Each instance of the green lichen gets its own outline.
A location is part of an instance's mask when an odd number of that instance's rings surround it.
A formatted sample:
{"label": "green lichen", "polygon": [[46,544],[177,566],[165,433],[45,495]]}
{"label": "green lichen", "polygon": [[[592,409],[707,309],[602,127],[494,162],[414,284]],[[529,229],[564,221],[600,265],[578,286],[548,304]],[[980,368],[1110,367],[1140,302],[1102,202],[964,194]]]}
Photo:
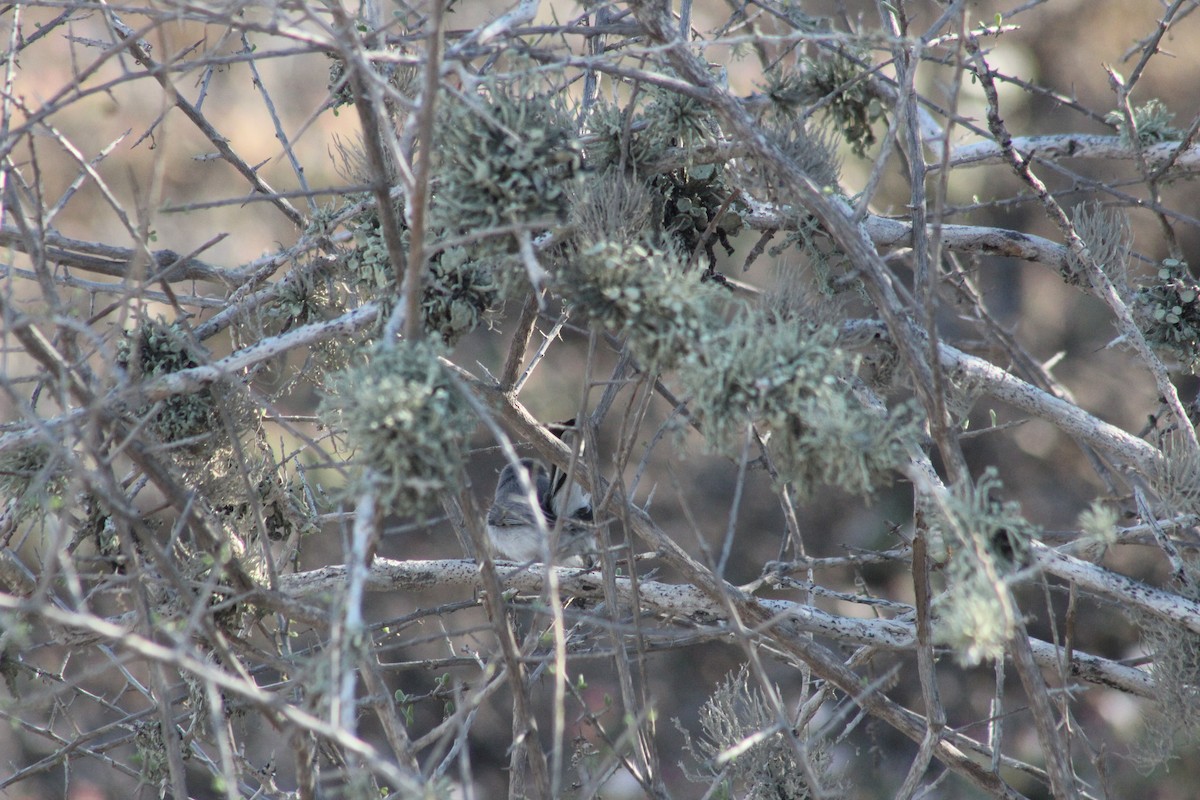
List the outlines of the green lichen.
{"label": "green lichen", "polygon": [[660,199],[661,207],[660,235],[685,258],[690,258],[702,248],[707,257],[709,270],[713,269],[716,261],[715,247],[719,242],[727,254],[735,252],[729,238],[742,231],[745,206],[737,201],[736,193],[725,177],[723,165],[701,164],[678,170],[657,177],[650,183]]}
{"label": "green lichen", "polygon": [[430,264],[422,284],[422,312],[426,331],[437,334],[445,344],[453,345],[463,336],[476,328],[498,304],[500,292],[494,270],[489,261],[471,258],[466,248],[452,248],[439,253]]}
{"label": "green lichen", "polygon": [[682,268],[670,257],[644,244],[605,241],[586,246],[568,257],[555,276],[555,288],[573,310],[588,322],[619,336],[626,336],[632,352],[646,365],[655,369],[668,369],[693,348],[704,330],[720,322],[714,311],[714,290],[701,284],[698,278],[683,274]]}
{"label": "green lichen", "polygon": [[[561,100],[561,93],[539,92],[519,80],[503,84],[487,82],[481,91],[466,98],[447,98],[439,106],[436,128],[436,187],[430,212],[434,227],[450,232],[478,234],[482,238],[498,226],[548,227],[562,220],[567,210],[566,194],[569,183],[577,179],[582,153],[570,115]],[[506,239],[511,233],[498,234]]]}
{"label": "green lichen", "polygon": [[[840,780],[834,773],[833,760],[826,742],[810,734],[806,728],[785,731],[763,692],[750,684],[749,670],[744,666],[736,673],[731,673],[699,710],[700,735],[695,737],[676,720],[676,726],[684,736],[684,750],[701,767],[697,773],[685,768],[688,780],[709,785],[716,781],[721,790],[720,797],[737,797],[749,800],[803,800],[807,798],[841,796]],[[814,780],[820,782],[817,788],[809,783]],[[789,735],[799,741],[789,742]]]}
{"label": "green lichen", "polygon": [[[147,319],[133,331],[126,331],[118,343],[117,363],[135,379],[151,378],[199,366],[204,360],[199,344],[193,342],[179,324]],[[169,443],[211,434],[222,425],[213,389],[205,388],[198,392],[169,396],[155,403],[144,404],[135,412],[139,417],[148,416],[150,428],[161,441]]]}
{"label": "green lichen", "polygon": [[[1200,692],[1196,689],[1200,681],[1200,635],[1183,626],[1149,613],[1135,611],[1131,605],[1129,617],[1135,629],[1141,633],[1141,649],[1152,657],[1150,673],[1155,682],[1155,690],[1148,703],[1143,726],[1132,752],[1133,761],[1139,768],[1148,772],[1172,760],[1193,752],[1200,741]],[[1185,561],[1186,583],[1173,587],[1184,599],[1194,602],[1200,601],[1200,567],[1193,558]]]}
{"label": "green lichen", "polygon": [[782,72],[769,83],[767,89],[772,98],[785,103],[810,105],[823,101],[825,113],[837,127],[855,154],[862,156],[877,141],[872,126],[884,117],[884,106],[871,90],[865,64],[865,51],[852,50],[842,53],[826,53],[818,58],[804,57],[795,72]]}
{"label": "green lichen", "polygon": [[[434,252],[423,276],[421,311],[425,330],[451,346],[476,328],[500,303],[501,289],[495,266],[505,260],[498,254],[489,255],[474,248],[455,246]],[[388,308],[398,297],[396,271],[391,261],[375,211],[371,209],[355,218],[350,225],[356,246],[345,255],[345,264],[359,301],[382,300]],[[409,230],[402,226],[402,245],[409,245]]]}
{"label": "green lichen", "polygon": [[67,484],[65,466],[47,445],[35,443],[27,446],[0,451],[0,509],[11,511],[16,519],[24,519],[27,515],[51,508],[53,502],[60,501]]}
{"label": "green lichen", "polygon": [[627,176],[615,168],[608,168],[571,191],[571,208],[570,221],[578,242],[610,241],[631,244],[647,240],[653,227],[654,199],[657,195],[642,182]]}
{"label": "green lichen", "polygon": [[467,441],[476,424],[468,405],[438,359],[439,348],[427,342],[400,342],[391,347],[376,347],[364,353],[361,363],[331,376],[321,414],[326,421],[343,432],[356,464],[366,469],[359,474],[379,493],[380,501],[400,513],[423,514],[433,508],[441,493],[453,489],[459,482]]}
{"label": "green lichen", "polygon": [[712,331],[691,352],[679,375],[691,398],[690,407],[713,447],[734,456],[741,452],[751,421],[768,437],[768,447],[783,479],[795,482],[800,493],[809,494],[819,485],[835,485],[853,494],[870,494],[878,486],[889,483],[896,464],[902,462],[921,434],[918,419],[910,406],[902,405],[888,412],[867,407],[852,391],[850,380],[857,366],[856,360],[837,346],[835,327],[801,322],[777,322],[763,312],[742,313],[731,325]]}
{"label": "green lichen", "polygon": [[656,89],[653,94],[654,100],[646,107],[643,118],[647,124],[647,134],[663,146],[678,147],[688,150],[715,139],[719,131],[715,116],[708,104],[690,95],[665,89]]}
{"label": "green lichen", "polygon": [[[1153,97],[1146,104],[1132,109],[1131,114],[1139,143],[1144,146],[1167,141],[1178,141],[1184,133],[1170,124],[1176,116],[1159,100]],[[1117,128],[1123,144],[1129,146],[1132,142],[1125,116],[1121,111],[1113,111],[1106,114],[1105,121]]]}
{"label": "green lichen", "polygon": [[598,172],[614,169],[630,174],[638,174],[665,154],[668,147],[668,139],[650,133],[646,120],[633,108],[621,108],[615,104],[601,101],[595,105],[585,121],[587,134],[584,140],[585,162],[589,169]]}
{"label": "green lichen", "polygon": [[950,648],[960,663],[969,666],[1003,657],[1006,645],[1016,631],[1021,613],[1010,590],[1010,582],[1026,558],[1027,543],[1038,535],[1038,530],[1021,515],[1019,506],[995,499],[1003,487],[990,468],[977,482],[955,486],[942,500],[937,513],[929,516],[930,534],[945,547],[947,590],[935,599],[935,637],[938,642]]}
{"label": "green lichen", "polygon": [[1200,363],[1200,283],[1192,277],[1185,262],[1172,258],[1162,260],[1155,280],[1138,288],[1134,294],[1133,308],[1138,325],[1149,343],[1164,353],[1177,359],[1186,370],[1195,374]]}
{"label": "green lichen", "polygon": [[[1084,243],[1084,255],[1098,266],[1121,291],[1128,285],[1128,262],[1132,249],[1132,229],[1127,215],[1121,209],[1109,208],[1097,203],[1084,203],[1076,206],[1072,213],[1072,223],[1077,234]],[[1068,251],[1063,278],[1072,284],[1086,286],[1090,285],[1084,263],[1078,254]]]}

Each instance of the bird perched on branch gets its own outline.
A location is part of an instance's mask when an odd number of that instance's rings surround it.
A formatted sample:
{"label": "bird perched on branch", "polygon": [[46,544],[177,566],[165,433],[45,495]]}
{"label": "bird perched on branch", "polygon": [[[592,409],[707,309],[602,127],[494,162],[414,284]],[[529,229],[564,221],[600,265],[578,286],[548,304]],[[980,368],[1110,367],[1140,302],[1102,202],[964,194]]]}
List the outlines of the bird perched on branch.
{"label": "bird perched on branch", "polygon": [[[554,464],[548,472],[542,461],[526,458],[515,464],[507,464],[500,473],[493,502],[487,517],[487,531],[495,552],[505,558],[519,562],[542,561],[544,557],[543,539],[557,531],[557,543],[553,555],[555,561],[563,566],[593,567],[596,545],[590,496]],[[522,484],[518,469],[523,470],[529,485],[533,490],[534,504]],[[550,427],[562,438],[574,420]]]}

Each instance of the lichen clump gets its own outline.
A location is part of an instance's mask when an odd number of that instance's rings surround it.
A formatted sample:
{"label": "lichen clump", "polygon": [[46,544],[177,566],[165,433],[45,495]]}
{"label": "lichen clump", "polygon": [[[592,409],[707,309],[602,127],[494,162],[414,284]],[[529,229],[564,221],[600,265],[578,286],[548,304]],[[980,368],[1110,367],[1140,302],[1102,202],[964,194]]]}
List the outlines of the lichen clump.
{"label": "lichen clump", "polygon": [[636,116],[633,108],[623,108],[613,103],[601,101],[594,106],[586,121],[587,135],[584,148],[586,164],[590,170],[597,172],[613,169],[631,173],[640,173],[657,159],[664,155],[668,146],[667,141],[657,136],[640,134],[637,129],[643,127],[645,121]]}
{"label": "lichen clump", "polygon": [[[497,258],[476,258],[469,248],[458,246],[436,251],[432,255],[422,280],[421,312],[425,331],[437,335],[446,345],[452,345],[476,328],[500,304],[501,288],[493,264],[498,263]],[[395,269],[383,238],[376,211],[372,210],[354,219],[353,232],[356,247],[346,255],[345,262],[361,302],[381,298],[390,303],[398,297]],[[402,226],[402,244],[408,246],[409,230]]]}
{"label": "lichen clump", "polygon": [[436,128],[436,185],[431,211],[434,225],[447,231],[478,233],[501,226],[551,224],[562,219],[566,211],[567,185],[577,178],[581,155],[572,120],[557,95],[527,91],[520,81],[504,85],[489,83],[482,92],[466,98],[448,99],[440,105]]}
{"label": "lichen clump", "polygon": [[67,477],[64,465],[47,444],[34,443],[26,446],[0,451],[0,510],[13,512],[18,519],[43,508],[47,508],[61,496],[66,487]]}
{"label": "lichen clump", "polygon": [[[198,346],[190,342],[185,331],[177,324],[169,324],[156,320],[146,320],[133,331],[126,331],[118,343],[117,364],[136,380],[164,375],[195,367],[202,363]],[[195,393],[169,396],[156,403],[148,403],[136,411],[139,416],[151,415],[149,422],[151,429],[162,442],[175,442],[213,432],[220,425],[220,417],[212,390],[207,388]]]}
{"label": "lichen clump", "polygon": [[929,516],[931,536],[944,546],[946,591],[935,599],[935,640],[950,648],[959,662],[966,666],[1003,658],[1006,645],[1016,632],[1020,614],[1009,585],[1026,557],[1027,543],[1038,535],[1038,529],[1024,518],[1017,504],[996,500],[1001,486],[993,471],[988,469],[978,482],[959,485],[941,499],[940,513]]}
{"label": "lichen clump", "polygon": [[[719,243],[729,255],[735,251],[729,239],[743,230],[746,208],[737,191],[726,178],[727,166],[719,163],[690,163],[693,149],[714,140],[720,128],[707,106],[687,95],[662,91],[642,110],[600,103],[588,119],[587,167],[601,176],[619,175],[642,185],[652,204],[652,242],[661,248],[673,250],[683,261],[693,259],[702,248],[710,271],[716,264],[715,246]],[[689,164],[660,174],[644,169],[670,153],[672,148],[680,148],[687,156]],[[583,192],[577,198],[588,202],[590,193]]]}
{"label": "lichen clump", "polygon": [[429,265],[422,286],[422,313],[426,330],[437,334],[447,344],[453,345],[464,335],[475,329],[499,303],[500,292],[494,269],[482,260],[472,259],[465,248],[451,248],[438,254]]}
{"label": "lichen clump", "polygon": [[1073,208],[1072,223],[1084,246],[1082,254],[1068,249],[1062,275],[1069,284],[1086,286],[1090,284],[1085,257],[1093,263],[1122,291],[1128,286],[1128,263],[1132,248],[1132,229],[1127,215],[1122,210],[1106,207],[1099,203],[1082,203]]}
{"label": "lichen clump", "polygon": [[[1143,146],[1155,144],[1166,141],[1178,141],[1184,133],[1171,125],[1175,115],[1158,98],[1151,98],[1147,103],[1132,110],[1130,115],[1136,128],[1138,142]],[[1105,121],[1115,126],[1124,145],[1128,146],[1132,144],[1131,134],[1126,123],[1125,115],[1119,111],[1113,111],[1106,114]]]}
{"label": "lichen clump", "polygon": [[390,347],[377,347],[367,353],[363,363],[348,368],[330,378],[328,395],[323,403],[322,415],[329,423],[341,429],[357,463],[364,468],[362,476],[379,494],[381,502],[399,513],[422,514],[434,507],[440,493],[458,486],[467,442],[476,424],[467,403],[439,360],[437,347],[424,342],[402,342]]}
{"label": "lichen clump", "polygon": [[662,196],[661,232],[685,258],[690,258],[703,246],[710,268],[716,264],[715,245],[719,242],[728,255],[732,255],[735,250],[728,238],[740,232],[743,226],[744,207],[734,202],[734,190],[724,179],[724,168],[711,164],[701,164],[660,176],[651,184]]}
{"label": "lichen clump", "polygon": [[1177,358],[1188,371],[1195,373],[1200,365],[1200,282],[1191,276],[1186,263],[1177,259],[1170,258],[1162,260],[1157,276],[1158,280],[1138,288],[1134,296],[1134,308],[1138,323],[1150,344]]}
{"label": "lichen clump", "polygon": [[[1140,632],[1142,650],[1154,657],[1149,669],[1155,682],[1155,690],[1150,700],[1142,729],[1131,754],[1135,765],[1148,772],[1193,749],[1200,741],[1200,694],[1196,690],[1196,682],[1200,672],[1200,634],[1155,615],[1131,609],[1129,615],[1135,629]],[[1174,588],[1180,596],[1191,602],[1200,601],[1200,568],[1191,558],[1184,562],[1186,579]]]}
{"label": "lichen clump", "polygon": [[[806,726],[786,732],[780,727],[779,717],[761,689],[750,685],[750,672],[744,666],[736,673],[730,673],[698,712],[702,734],[694,738],[676,719],[676,726],[684,735],[684,749],[702,768],[695,775],[685,766],[685,773],[692,782],[710,784],[718,778],[722,797],[735,796],[752,800],[801,799],[811,797],[842,796],[841,780],[835,773],[828,743],[811,734]],[[790,743],[789,735],[798,741]]]}
{"label": "lichen clump", "polygon": [[767,314],[749,313],[708,337],[690,356],[680,374],[691,399],[690,406],[711,444],[735,457],[742,451],[750,421],[755,423],[768,440],[768,448],[782,478],[796,482],[800,493],[809,493],[818,485],[835,485],[853,494],[867,494],[889,482],[895,465],[907,457],[908,448],[916,444],[921,431],[917,415],[905,404],[889,412],[870,408],[853,393],[848,379],[855,371],[856,361],[836,345],[836,332],[831,326],[773,321]]}
{"label": "lichen clump", "polygon": [[777,113],[798,113],[803,106],[823,103],[824,112],[840,130],[842,136],[855,154],[861,156],[877,141],[872,125],[884,117],[884,106],[871,88],[865,51],[848,51],[815,58],[803,57],[798,70],[781,70],[768,76],[764,92]]}
{"label": "lichen clump", "polygon": [[715,138],[718,127],[710,106],[698,99],[684,93],[667,90],[656,90],[654,94],[654,100],[645,109],[644,118],[649,123],[646,134],[665,145],[690,149]]}
{"label": "lichen clump", "polygon": [[566,259],[556,276],[556,291],[588,322],[619,336],[627,336],[631,351],[646,365],[654,369],[670,368],[695,345],[705,329],[717,322],[712,307],[712,290],[700,284],[697,278],[682,274],[682,268],[669,257],[644,244],[605,241],[586,246]]}

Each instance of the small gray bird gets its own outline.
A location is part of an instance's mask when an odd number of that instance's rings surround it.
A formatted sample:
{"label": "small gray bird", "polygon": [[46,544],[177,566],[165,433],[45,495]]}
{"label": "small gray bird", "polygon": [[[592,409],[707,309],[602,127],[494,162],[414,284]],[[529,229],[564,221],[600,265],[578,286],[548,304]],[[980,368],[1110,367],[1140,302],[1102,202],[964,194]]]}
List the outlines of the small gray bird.
{"label": "small gray bird", "polygon": [[[543,557],[543,537],[559,527],[555,560],[559,565],[590,568],[594,563],[593,555],[596,549],[590,497],[576,484],[566,485],[566,475],[555,467],[548,473],[542,462],[528,458],[520,460],[519,467],[525,470],[535,492],[538,505],[532,506],[517,474],[517,465],[509,464],[504,467],[498,480],[493,503],[487,517],[487,531],[494,550],[505,559],[521,562],[541,561]],[[538,526],[538,516],[545,524]]]}

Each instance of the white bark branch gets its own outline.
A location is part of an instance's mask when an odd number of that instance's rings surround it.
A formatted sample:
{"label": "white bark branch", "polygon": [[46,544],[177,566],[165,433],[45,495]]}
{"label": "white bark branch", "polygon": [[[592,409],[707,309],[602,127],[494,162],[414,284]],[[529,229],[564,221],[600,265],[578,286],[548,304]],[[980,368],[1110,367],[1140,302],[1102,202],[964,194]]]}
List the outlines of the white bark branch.
{"label": "white bark branch", "polygon": [[[1150,474],[1164,457],[1154,446],[1116,426],[1102,420],[1073,404],[1026,382],[982,358],[965,353],[947,344],[939,344],[939,355],[943,368],[948,371],[955,385],[975,389],[1051,423],[1067,434],[1094,447],[1123,465],[1144,474]],[[843,324],[842,329],[848,343],[859,342],[871,338],[885,339],[888,335],[884,324],[870,320],[855,320]]]}
{"label": "white bark branch", "polygon": [[[983,226],[950,224],[941,226],[941,242],[946,248],[958,252],[1017,258],[1046,265],[1061,271],[1066,268],[1067,248],[1063,245],[1042,237],[1002,228]],[[873,244],[879,248],[911,246],[913,229],[912,221],[868,214],[863,221],[863,229]],[[798,220],[797,211],[767,203],[752,201],[745,221],[752,227],[759,230],[787,230],[795,228]]]}
{"label": "white bark branch", "polygon": [[[886,650],[907,651],[916,647],[914,622],[901,619],[858,619],[831,614],[810,606],[785,600],[757,599],[758,603],[773,613],[773,627],[766,635],[800,636],[810,634],[820,635],[846,645],[875,647]],[[479,567],[473,560],[398,561],[377,556],[369,568],[363,585],[367,591],[408,592],[434,588],[457,587],[473,591],[483,587]],[[642,608],[668,619],[686,620],[694,625],[723,626],[726,621],[725,608],[694,586],[640,580],[636,591]],[[1144,697],[1150,696],[1154,683],[1146,672],[1095,656],[1073,652],[1068,674],[1089,683],[1106,686]],[[347,567],[334,565],[302,573],[280,576],[279,590],[293,600],[310,600],[339,593],[347,583]],[[563,597],[604,599],[603,582],[596,572],[558,566],[557,575]],[[497,561],[497,574],[504,588],[534,594],[544,591],[546,579],[542,565],[527,567]],[[1063,652],[1051,643],[1030,639],[1035,659],[1043,669],[1057,669]],[[615,581],[620,601],[632,604],[634,597],[629,578],[616,577]]]}
{"label": "white bark branch", "polygon": [[1200,633],[1200,604],[1172,592],[1156,588],[1074,557],[1034,541],[1032,547],[1040,565],[1045,571],[1062,579],[1073,582],[1090,591],[1110,597],[1124,605],[1131,605],[1141,610],[1182,626],[1195,633]]}
{"label": "white bark branch", "polygon": [[[1023,157],[1032,156],[1043,161],[1055,161],[1068,158],[1119,160],[1137,160],[1138,150],[1122,141],[1120,136],[1103,135],[1057,134],[1051,135],[1016,137],[1012,139],[1013,148]],[[990,139],[953,149],[950,167],[972,167],[1007,163],[1000,145]],[[1180,146],[1180,142],[1162,142],[1145,147],[1141,153],[1150,169],[1156,169],[1169,162]],[[1192,144],[1175,159],[1173,166],[1182,169],[1200,169],[1200,144]],[[931,170],[939,168],[937,164],[929,166]]]}

